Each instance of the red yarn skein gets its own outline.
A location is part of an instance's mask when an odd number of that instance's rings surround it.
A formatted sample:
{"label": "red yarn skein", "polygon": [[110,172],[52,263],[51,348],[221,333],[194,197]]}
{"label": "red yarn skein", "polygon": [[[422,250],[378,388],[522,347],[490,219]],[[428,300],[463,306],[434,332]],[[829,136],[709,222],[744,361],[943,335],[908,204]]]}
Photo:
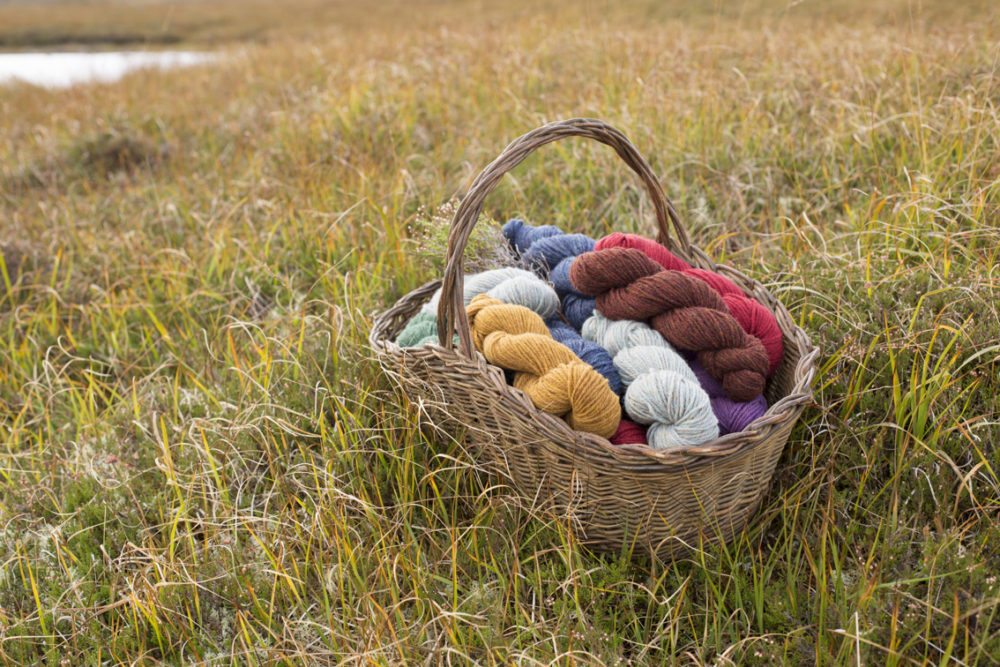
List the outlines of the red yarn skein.
{"label": "red yarn skein", "polygon": [[615,232],[601,239],[596,243],[595,250],[614,248],[632,248],[640,251],[666,269],[677,271],[693,276],[706,283],[722,296],[730,312],[746,332],[759,339],[767,352],[769,364],[768,376],[774,373],[783,358],[783,337],[774,315],[760,303],[746,296],[735,283],[719,274],[702,269],[694,268],[660,243],[638,235]]}
{"label": "red yarn skein", "polygon": [[596,242],[595,250],[602,250],[610,248],[630,248],[639,250],[662,266],[665,270],[684,271],[692,270],[691,265],[670,251],[664,246],[650,239],[634,234],[627,234],[619,232],[615,232],[602,238]]}
{"label": "red yarn skein", "polygon": [[647,444],[646,428],[639,424],[630,420],[623,418],[620,422],[619,426],[615,434],[610,438],[610,442],[615,445],[638,444]]}
{"label": "red yarn skein", "polygon": [[638,249],[612,248],[581,254],[570,268],[570,280],[578,291],[596,298],[597,309],[608,318],[646,321],[675,347],[698,353],[698,358],[709,374],[720,382],[726,394],[735,400],[748,401],[763,393],[768,367],[768,355],[760,341],[743,330],[728,309],[724,299],[704,282],[678,271],[666,271]]}

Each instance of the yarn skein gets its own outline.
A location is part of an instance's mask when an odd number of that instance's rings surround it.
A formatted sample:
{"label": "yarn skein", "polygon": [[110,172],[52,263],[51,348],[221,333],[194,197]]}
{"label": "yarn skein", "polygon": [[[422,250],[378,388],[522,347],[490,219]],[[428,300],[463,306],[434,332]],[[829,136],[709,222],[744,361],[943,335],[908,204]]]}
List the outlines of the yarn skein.
{"label": "yarn skein", "polygon": [[[558,313],[559,299],[553,288],[529,271],[508,267],[467,275],[464,280],[463,299],[466,306],[478,294],[485,293],[503,302],[525,306],[547,319]],[[442,294],[440,288],[434,294],[431,299],[407,324],[397,337],[396,342],[402,347],[417,347],[438,342],[437,329],[437,309]]]}
{"label": "yarn skein", "polygon": [[[620,397],[624,388],[619,374],[609,353],[598,343],[587,340],[571,325],[556,316],[545,321],[554,339],[570,348],[576,355],[589,364],[607,379],[611,388]],[[609,439],[611,443],[616,445],[635,444],[647,444],[646,427],[623,417],[616,432]]]}
{"label": "yarn skein", "polygon": [[565,234],[557,226],[549,225],[535,227],[519,219],[512,219],[503,226],[503,234],[525,263],[542,276],[548,278],[555,288],[560,300],[564,318],[578,330],[595,309],[595,300],[575,289],[569,279],[569,267],[576,256],[594,249],[594,240],[582,234]]}
{"label": "yarn skein", "polygon": [[438,342],[436,315],[422,310],[416,313],[397,336],[396,343],[402,348],[417,347]]}
{"label": "yarn skein", "polygon": [[769,376],[775,372],[783,357],[783,336],[774,314],[759,302],[746,296],[736,283],[717,273],[692,267],[685,261],[658,242],[638,235],[615,232],[601,239],[595,245],[596,250],[611,248],[631,248],[639,250],[659,264],[666,270],[676,270],[695,277],[706,283],[722,296],[727,308],[745,331],[759,339],[767,352],[769,361]]}
{"label": "yarn skein", "polygon": [[[463,281],[463,302],[466,307],[474,297],[482,293],[487,293],[509,281],[521,278],[527,281],[538,282],[538,277],[530,271],[514,267],[505,267],[466,275]],[[422,310],[437,315],[441,294],[440,287],[422,308]],[[553,303],[550,299],[543,312],[539,312],[544,318],[549,317],[558,310],[558,299]],[[516,284],[524,285],[526,283],[520,282]],[[527,286],[528,291],[533,288]]]}
{"label": "yarn skein", "polygon": [[641,444],[644,445],[648,443],[645,427],[635,422],[623,417],[615,434],[610,438],[610,442],[615,445]]}
{"label": "yarn skein", "polygon": [[502,232],[504,236],[519,255],[523,254],[532,244],[543,238],[560,235],[564,233],[559,227],[551,225],[535,226],[530,224],[519,218],[513,218],[503,225]]}
{"label": "yarn skein", "polygon": [[711,377],[702,365],[698,361],[693,361],[690,366],[702,388],[710,397],[712,408],[719,422],[720,435],[724,435],[745,430],[747,426],[765,413],[767,409],[767,402],[762,394],[749,401],[743,402],[734,401],[725,396],[723,389],[715,379]]}
{"label": "yarn skein", "polygon": [[[698,361],[693,361],[682,368],[676,360],[672,360],[678,373],[690,380],[695,380],[709,397],[712,411],[718,422],[720,435],[742,431],[748,425],[766,412],[767,404],[762,394],[746,402],[734,401],[726,396],[720,384],[712,378]],[[612,321],[597,313],[584,324],[582,336],[603,346],[612,356],[629,347],[650,346],[660,346],[674,350],[663,337],[643,323],[625,320]]]}
{"label": "yarn skein", "polygon": [[513,384],[527,395],[535,406],[544,411],[562,417],[573,429],[592,433],[608,438],[615,434],[620,424],[621,412],[618,397],[611,389],[607,380],[565,346],[552,338],[542,318],[526,307],[506,304],[484,294],[474,298],[466,309],[474,344],[490,363],[515,372]]}
{"label": "yarn skein", "polygon": [[594,239],[579,233],[545,237],[535,242],[526,250],[521,255],[528,267],[540,267],[541,271],[548,273],[564,260],[571,260],[581,254],[594,250],[595,246]]}
{"label": "yarn skein", "polygon": [[609,385],[616,395],[622,396],[623,388],[622,381],[610,355],[602,346],[597,343],[584,339],[578,331],[570,325],[557,317],[553,317],[545,322],[553,339],[569,348],[576,356],[587,363],[608,380]]}
{"label": "yarn skein", "polygon": [[710,375],[720,381],[726,394],[735,400],[747,401],[763,393],[768,369],[768,356],[760,340],[746,333],[729,312],[721,296],[702,281],[677,271],[667,271],[639,250],[622,248],[611,248],[583,254],[570,266],[570,280],[579,291],[596,297],[597,309],[608,318],[646,321],[668,341],[679,349],[695,352]]}
{"label": "yarn skein", "polygon": [[702,443],[715,439],[719,434],[719,424],[713,412],[709,396],[700,386],[695,375],[681,356],[657,333],[643,323],[625,320],[613,321],[596,312],[583,326],[583,337],[606,348],[611,355],[626,387],[624,400],[626,412],[637,422],[649,425],[646,435],[649,445],[656,449],[665,449]]}
{"label": "yarn skein", "polygon": [[593,297],[583,294],[574,288],[569,277],[569,270],[576,258],[572,257],[562,261],[555,266],[549,275],[549,279],[560,299],[563,314],[567,321],[575,328],[579,330],[587,319],[596,311],[596,301]]}

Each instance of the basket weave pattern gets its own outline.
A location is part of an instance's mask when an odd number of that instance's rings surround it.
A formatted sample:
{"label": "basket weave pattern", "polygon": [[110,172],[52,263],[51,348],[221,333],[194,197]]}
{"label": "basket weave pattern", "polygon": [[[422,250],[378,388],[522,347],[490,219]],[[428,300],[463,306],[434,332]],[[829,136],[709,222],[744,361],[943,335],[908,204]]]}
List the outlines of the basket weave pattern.
{"label": "basket weave pattern", "polygon": [[[509,478],[519,493],[572,518],[582,541],[597,550],[618,552],[625,548],[653,552],[663,558],[675,557],[699,545],[729,540],[744,528],[766,492],[778,460],[796,421],[812,398],[810,386],[815,375],[818,351],[781,303],[758,282],[729,267],[717,265],[690,243],[677,215],[645,160],[622,133],[598,120],[574,119],[545,125],[515,140],[478,176],[456,212],[449,237],[448,255],[444,278],[415,289],[375,319],[369,340],[382,366],[409,400],[420,403],[433,425],[463,434],[479,462]],[[661,243],[696,267],[712,270],[729,278],[775,314],[784,339],[785,358],[766,386],[767,412],[746,429],[700,445],[671,450],[654,450],[645,446],[614,446],[602,437],[572,430],[565,422],[534,407],[526,395],[506,383],[502,370],[489,364],[473,347],[462,298],[463,251],[485,200],[505,174],[541,145],[570,136],[584,136],[611,146],[640,177],[654,205]],[[439,286],[444,288],[438,314],[439,344],[401,349],[393,340]],[[456,332],[460,343],[456,350],[451,339]]]}

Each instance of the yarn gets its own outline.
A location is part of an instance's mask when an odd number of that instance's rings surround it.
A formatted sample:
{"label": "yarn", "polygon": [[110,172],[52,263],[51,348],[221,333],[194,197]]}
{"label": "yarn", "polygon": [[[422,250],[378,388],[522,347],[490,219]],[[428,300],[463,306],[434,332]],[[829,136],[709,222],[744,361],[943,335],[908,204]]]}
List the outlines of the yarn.
{"label": "yarn", "polygon": [[758,302],[746,296],[736,284],[722,275],[702,269],[694,268],[661,244],[641,236],[616,232],[603,238],[596,243],[595,250],[613,248],[631,248],[639,250],[666,269],[684,272],[706,283],[722,296],[727,308],[745,331],[759,339],[767,352],[769,363],[769,376],[776,370],[783,357],[783,336],[774,314]]}
{"label": "yarn", "polygon": [[[719,434],[735,433],[746,428],[748,424],[762,415],[767,411],[767,402],[762,395],[747,401],[735,401],[727,397],[720,384],[710,375],[700,363],[694,361],[682,368],[675,361],[674,370],[690,379],[695,379],[708,396],[712,405],[712,411],[719,422]],[[583,325],[583,337],[587,340],[593,340],[603,345],[613,357],[625,348],[646,345],[670,347],[663,337],[641,322],[626,320],[610,321],[598,312]]]}
{"label": "yarn", "polygon": [[646,429],[641,425],[628,419],[623,418],[620,423],[618,429],[614,435],[610,438],[610,442],[615,445],[640,444],[647,444]]}
{"label": "yarn", "polygon": [[734,401],[725,396],[722,388],[716,380],[712,378],[700,363],[693,361],[690,366],[701,386],[710,397],[713,411],[718,419],[721,435],[742,431],[751,423],[764,414],[768,406],[763,394],[749,401],[741,402]]}
{"label": "yarn", "polygon": [[[505,281],[520,277],[531,278],[538,278],[530,271],[514,267],[506,267],[473,274],[467,274],[463,281],[463,297],[464,305],[468,305],[472,298],[479,294],[487,292],[498,286]],[[430,312],[436,315],[441,297],[441,289],[439,288],[422,308],[426,312]]]}
{"label": "yarn", "polygon": [[596,297],[597,310],[609,318],[647,321],[669,342],[681,349],[696,352],[699,360],[713,377],[721,381],[726,394],[735,400],[747,401],[763,393],[768,367],[768,355],[761,342],[744,331],[729,312],[722,297],[702,281],[677,271],[667,271],[639,250],[623,248],[610,248],[580,255],[570,268],[570,281],[580,292]]}
{"label": "yarn", "polygon": [[[642,322],[627,320],[611,320],[598,312],[585,322],[581,333],[585,339],[597,342],[605,348],[612,357],[626,349],[643,346],[660,347],[670,348],[669,343],[658,333]],[[690,368],[684,369],[678,364],[674,364],[679,372],[690,378],[694,378]]]}
{"label": "yarn", "polygon": [[582,234],[563,234],[556,236],[549,236],[536,241],[522,253],[522,257],[527,264],[532,267],[540,267],[547,272],[564,260],[574,258],[581,254],[594,250],[595,246],[595,240]]}
{"label": "yarn", "polygon": [[549,279],[561,301],[563,314],[567,321],[575,328],[579,330],[587,319],[595,312],[596,302],[594,298],[583,294],[574,288],[569,277],[569,270],[575,258],[568,258],[556,265],[549,275]]}
{"label": "yarn", "polygon": [[[710,398],[712,410],[718,420],[720,435],[742,431],[750,423],[765,413],[767,404],[763,396],[758,396],[747,402],[738,402],[727,397],[720,384],[710,376],[700,363],[694,361],[686,365],[686,369],[675,366],[678,372],[686,377],[695,379]],[[582,334],[585,339],[596,341],[604,346],[612,357],[625,348],[645,345],[670,347],[662,336],[644,323],[626,320],[610,321],[598,313],[584,324]]]}
{"label": "yarn", "polygon": [[504,236],[519,255],[525,251],[534,243],[540,239],[563,234],[560,228],[552,225],[538,226],[533,226],[518,218],[513,218],[503,225],[502,232]]}
{"label": "yarn", "polygon": [[557,317],[545,321],[550,333],[554,339],[567,347],[578,357],[587,363],[608,380],[609,385],[616,395],[621,395],[623,391],[622,381],[609,353],[597,343],[584,339],[576,329]]}
{"label": "yarn", "polygon": [[[463,299],[466,306],[478,294],[485,293],[503,302],[525,306],[546,319],[558,313],[559,299],[553,288],[529,271],[512,267],[508,267],[467,275],[464,280]],[[401,347],[417,347],[438,342],[436,319],[437,311],[441,296],[440,288],[410,321],[399,335],[396,341]]]}
{"label": "yarn", "polygon": [[541,317],[526,307],[506,304],[486,295],[479,295],[473,299],[466,310],[474,343],[490,363],[515,372],[513,385],[523,391],[539,409],[564,418],[572,428],[610,438],[618,428],[622,414],[617,395],[612,391],[607,380],[575,355],[569,348],[553,339]]}
{"label": "yarn", "polygon": [[504,235],[519,254],[527,265],[552,282],[560,299],[564,317],[578,331],[583,323],[594,312],[595,300],[577,291],[569,280],[569,267],[576,256],[594,249],[594,240],[582,234],[565,234],[558,227],[550,225],[535,227],[519,219],[507,221],[503,228]]}
{"label": "yarn", "polygon": [[[707,394],[710,400],[712,410],[718,420],[720,435],[744,430],[746,426],[764,413],[767,408],[766,400],[761,395],[747,402],[734,401],[726,396],[720,384],[710,376],[701,364],[696,361],[685,363],[683,368],[674,360],[674,370],[689,379],[695,379]],[[643,323],[626,320],[611,321],[597,313],[584,324],[582,334],[585,339],[596,341],[605,346],[610,355],[616,355],[622,350],[630,347],[647,346],[661,346],[669,348],[669,344],[656,332]]]}
{"label": "yarn", "polygon": [[667,270],[686,271],[692,269],[691,265],[670,251],[664,246],[657,242],[639,235],[616,232],[599,239],[595,245],[595,250],[602,250],[610,248],[631,248],[639,250],[655,261]]}
{"label": "yarn", "polygon": [[502,282],[484,293],[505,303],[525,306],[545,319],[553,316],[559,311],[559,299],[553,288],[537,277],[533,276],[519,276]]}
{"label": "yarn", "polygon": [[[724,294],[723,299],[729,311],[746,332],[759,339],[763,345],[768,355],[769,365],[769,376],[775,372],[783,359],[783,335],[774,314],[761,304],[739,292],[739,294]],[[718,275],[706,272],[713,276]]]}
{"label": "yarn", "polygon": [[719,436],[719,424],[713,412],[708,394],[700,387],[694,374],[685,361],[663,337],[641,322],[624,320],[612,321],[597,312],[583,324],[583,337],[601,345],[614,355],[613,360],[626,387],[624,402],[627,414],[637,422],[649,425],[646,437],[650,446],[659,450],[706,442]]}
{"label": "yarn", "polygon": [[415,347],[436,342],[438,338],[436,317],[431,313],[420,311],[411,319],[397,337],[396,342],[400,347]]}

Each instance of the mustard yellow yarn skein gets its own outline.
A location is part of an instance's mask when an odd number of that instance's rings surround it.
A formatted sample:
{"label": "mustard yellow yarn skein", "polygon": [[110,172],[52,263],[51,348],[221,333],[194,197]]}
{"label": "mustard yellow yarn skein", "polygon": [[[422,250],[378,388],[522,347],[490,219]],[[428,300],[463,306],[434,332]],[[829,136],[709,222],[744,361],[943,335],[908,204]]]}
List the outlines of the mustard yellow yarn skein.
{"label": "mustard yellow yarn skein", "polygon": [[515,372],[514,386],[526,393],[536,407],[566,420],[573,429],[596,434],[607,438],[614,434],[621,419],[621,410],[618,397],[611,389],[606,378],[580,359],[568,348],[552,338],[542,318],[524,306],[507,304],[483,294],[473,298],[466,310],[474,343],[490,363]]}

